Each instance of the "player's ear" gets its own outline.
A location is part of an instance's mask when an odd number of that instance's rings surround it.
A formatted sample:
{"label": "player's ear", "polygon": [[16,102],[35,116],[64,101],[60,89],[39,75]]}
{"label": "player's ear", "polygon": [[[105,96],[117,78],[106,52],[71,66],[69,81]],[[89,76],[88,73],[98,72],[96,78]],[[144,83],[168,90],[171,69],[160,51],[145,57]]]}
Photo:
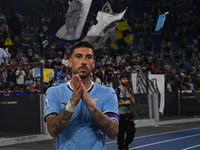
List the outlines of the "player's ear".
{"label": "player's ear", "polygon": [[92,69],[96,68],[95,67],[95,59],[93,62],[93,68]]}
{"label": "player's ear", "polygon": [[69,67],[72,67],[72,62],[71,58],[68,59]]}

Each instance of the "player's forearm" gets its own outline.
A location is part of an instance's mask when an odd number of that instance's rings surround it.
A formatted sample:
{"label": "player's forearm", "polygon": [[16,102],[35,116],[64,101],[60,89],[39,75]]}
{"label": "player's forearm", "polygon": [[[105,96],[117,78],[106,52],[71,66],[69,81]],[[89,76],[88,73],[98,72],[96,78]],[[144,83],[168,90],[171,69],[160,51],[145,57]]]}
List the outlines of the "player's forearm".
{"label": "player's forearm", "polygon": [[103,113],[103,112],[99,110],[93,102],[92,103],[88,103],[86,104],[88,109],[90,112],[90,113],[98,126],[101,130],[102,131],[110,138],[112,139],[116,137],[118,133],[118,121],[114,119],[110,118]]}
{"label": "player's forearm", "polygon": [[118,102],[118,106],[126,105],[127,104],[126,101],[122,101],[124,102]]}
{"label": "player's forearm", "polygon": [[53,114],[46,117],[48,118],[46,118],[48,130],[51,136],[55,138],[56,137],[59,135],[66,126],[68,123],[73,113],[71,112],[66,111],[66,109],[64,108],[59,115],[55,114]]}
{"label": "player's forearm", "polygon": [[135,104],[135,100],[133,96],[131,99],[132,104]]}
{"label": "player's forearm", "polygon": [[9,65],[9,59],[7,58],[5,58],[5,62],[6,66]]}

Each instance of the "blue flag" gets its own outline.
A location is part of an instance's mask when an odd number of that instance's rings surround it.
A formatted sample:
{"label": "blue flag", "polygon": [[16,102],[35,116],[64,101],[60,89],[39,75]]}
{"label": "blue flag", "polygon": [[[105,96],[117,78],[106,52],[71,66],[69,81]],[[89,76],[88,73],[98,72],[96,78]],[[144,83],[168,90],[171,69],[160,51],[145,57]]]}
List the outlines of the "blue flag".
{"label": "blue flag", "polygon": [[58,69],[54,69],[54,82],[57,83],[61,83],[66,82],[65,79],[65,70]]}
{"label": "blue flag", "polygon": [[166,15],[170,13],[168,12],[167,12],[164,14],[159,15],[156,26],[155,31],[159,31],[163,26],[166,18]]}

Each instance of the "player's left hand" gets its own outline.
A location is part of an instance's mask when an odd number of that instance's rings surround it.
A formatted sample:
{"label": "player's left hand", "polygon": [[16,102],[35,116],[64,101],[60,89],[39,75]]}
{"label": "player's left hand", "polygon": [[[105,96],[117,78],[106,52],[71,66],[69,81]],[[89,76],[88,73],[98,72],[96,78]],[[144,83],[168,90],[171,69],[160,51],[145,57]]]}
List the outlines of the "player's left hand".
{"label": "player's left hand", "polygon": [[82,94],[81,98],[86,105],[90,102],[92,102],[92,100],[89,96],[87,90],[83,84],[82,90]]}

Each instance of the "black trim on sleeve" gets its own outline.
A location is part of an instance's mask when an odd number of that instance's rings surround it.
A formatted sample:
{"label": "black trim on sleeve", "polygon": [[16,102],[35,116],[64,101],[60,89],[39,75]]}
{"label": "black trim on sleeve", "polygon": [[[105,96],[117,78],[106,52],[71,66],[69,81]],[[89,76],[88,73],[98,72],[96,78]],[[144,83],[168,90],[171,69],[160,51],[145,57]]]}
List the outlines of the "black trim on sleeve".
{"label": "black trim on sleeve", "polygon": [[54,112],[47,114],[44,118],[45,123],[46,121],[46,117],[52,114],[57,114],[58,116],[58,113]]}

